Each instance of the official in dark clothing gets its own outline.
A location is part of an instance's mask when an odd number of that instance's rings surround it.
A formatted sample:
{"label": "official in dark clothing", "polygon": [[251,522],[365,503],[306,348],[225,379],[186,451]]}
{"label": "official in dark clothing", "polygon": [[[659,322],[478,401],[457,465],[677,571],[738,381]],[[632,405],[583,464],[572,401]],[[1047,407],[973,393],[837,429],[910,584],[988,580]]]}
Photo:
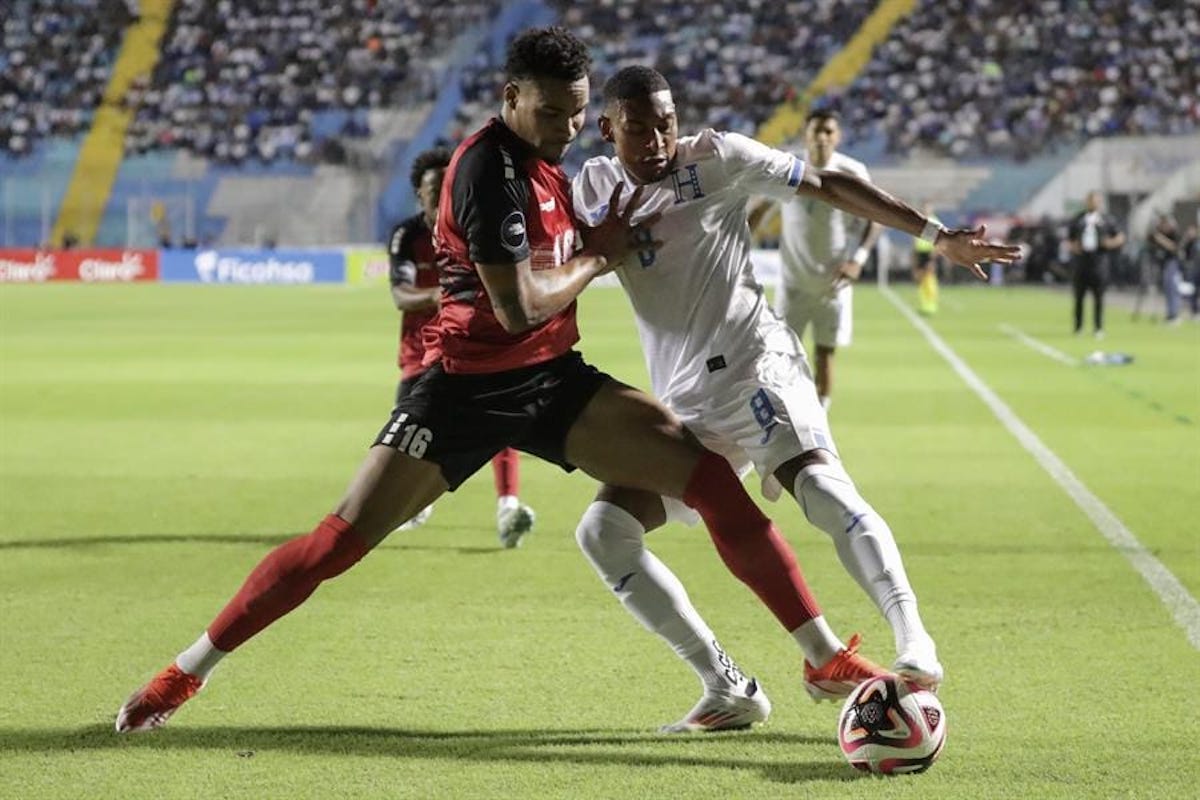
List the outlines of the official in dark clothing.
{"label": "official in dark clothing", "polygon": [[1088,194],[1085,201],[1086,208],[1071,221],[1068,232],[1069,245],[1073,258],[1074,332],[1078,334],[1082,331],[1084,298],[1088,291],[1092,291],[1094,303],[1093,324],[1096,338],[1103,338],[1103,302],[1108,276],[1108,260],[1110,251],[1118,249],[1125,243],[1125,236],[1118,229],[1112,218],[1100,210],[1101,198],[1098,192],[1093,191]]}

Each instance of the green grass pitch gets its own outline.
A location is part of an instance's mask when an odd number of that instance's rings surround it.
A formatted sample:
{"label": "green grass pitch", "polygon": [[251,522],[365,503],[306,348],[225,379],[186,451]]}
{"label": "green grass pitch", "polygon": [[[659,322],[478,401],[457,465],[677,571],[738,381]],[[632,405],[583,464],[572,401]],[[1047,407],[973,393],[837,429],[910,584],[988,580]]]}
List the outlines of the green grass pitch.
{"label": "green grass pitch", "polygon": [[[835,744],[836,707],[812,704],[801,689],[798,650],[748,591],[727,574],[702,529],[667,528],[649,543],[678,573],[727,648],[766,688],[777,709],[767,726],[748,733],[671,738],[653,732],[682,714],[699,694],[692,674],[620,609],[577,552],[572,531],[594,488],[589,479],[523,459],[522,496],[539,511],[536,533],[519,552],[496,549],[490,470],[442,500],[425,528],[398,536],[221,665],[204,692],[154,735],[117,737],[111,723],[123,698],[195,638],[269,546],[310,528],[333,505],[388,411],[394,385],[395,321],[384,289],[68,286],[0,287],[0,795],[7,798],[702,798],[1194,798],[1198,780],[1200,657],[1159,598],[906,320],[873,288],[860,289],[856,303],[856,344],[839,355],[833,426],[849,470],[895,531],[949,675],[941,694],[950,722],[946,752],[926,775],[886,780],[859,776],[843,762]],[[1200,324],[1168,330],[1113,307],[1104,343],[1067,336],[1068,299],[1046,291],[946,288],[936,330],[1188,589],[1200,597]],[[839,565],[829,542],[788,502],[767,508],[784,528],[836,630],[865,632],[865,654],[886,662],[892,653],[886,626]],[[628,304],[619,292],[595,288],[582,302],[583,351],[592,362],[637,385],[647,384]],[[1135,354],[1132,366],[1089,369],[1060,364],[999,330],[1003,323],[1077,358],[1098,347]]]}

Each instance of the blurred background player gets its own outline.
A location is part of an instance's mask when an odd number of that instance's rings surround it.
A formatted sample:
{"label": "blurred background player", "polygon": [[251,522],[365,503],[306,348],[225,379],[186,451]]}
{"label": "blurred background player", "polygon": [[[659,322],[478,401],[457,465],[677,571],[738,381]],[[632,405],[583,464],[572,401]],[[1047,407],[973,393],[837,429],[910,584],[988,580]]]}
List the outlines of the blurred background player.
{"label": "blurred background player", "polygon": [[[625,193],[645,197],[633,218],[650,227],[661,247],[643,249],[615,267],[632,304],[654,393],[704,446],[726,458],[736,468],[755,466],[769,500],[788,490],[812,524],[829,535],[846,570],[873,601],[893,631],[897,656],[892,669],[928,688],[936,688],[944,677],[934,641],[925,629],[892,532],[885,521],[860,494],[840,461],[798,337],[769,309],[751,268],[747,203],[754,196],[827,202],[933,242],[939,251],[983,277],[978,261],[1014,261],[1020,248],[979,240],[983,229],[947,231],[915,210],[847,171],[813,169],[798,158],[739,134],[708,130],[678,139],[676,108],[668,81],[651,67],[631,66],[618,71],[605,85],[600,135],[613,145],[617,156],[592,158],[573,183],[575,212],[587,221],[601,220]],[[578,525],[577,540],[599,575],[638,619],[645,619],[641,608],[661,602],[656,589],[641,581],[649,553],[643,545],[644,534],[669,520],[690,522],[687,508],[646,491],[610,484],[602,487]],[[819,664],[805,663],[805,686],[816,700],[846,696],[842,681],[823,675]]]}
{"label": "blurred background player", "polygon": [[[852,338],[852,313],[853,283],[858,280],[882,228],[878,224],[856,217],[817,199],[793,197],[780,204],[782,219],[780,254],[782,267],[781,286],[776,296],[775,309],[802,340],[810,324],[813,332],[816,388],[822,407],[829,408],[833,386],[833,359],[837,348],[849,346]],[[836,150],[841,140],[840,122],[836,113],[829,110],[818,110],[809,115],[805,129],[806,150],[799,157],[817,169],[843,171],[869,182],[870,176],[864,164]],[[760,201],[750,212],[750,227],[753,232],[762,222],[768,203]]]}
{"label": "blurred background player", "polygon": [[1181,245],[1184,268],[1187,278],[1185,286],[1191,292],[1188,294],[1192,321],[1200,321],[1200,226],[1191,223],[1185,230]]}
{"label": "blurred background player", "polygon": [[1150,231],[1147,244],[1148,253],[1153,262],[1164,295],[1165,307],[1165,324],[1178,324],[1182,297],[1181,292],[1183,247],[1178,229],[1174,217],[1170,214],[1160,214],[1156,224]]}
{"label": "blurred background player", "polygon": [[[926,316],[932,316],[937,313],[939,300],[939,269],[941,258],[931,243],[918,237],[914,239],[912,273],[918,296],[918,312]],[[922,205],[922,212],[929,219],[940,225],[941,221],[936,217],[932,204],[927,202]]]}
{"label": "blurred background player", "polygon": [[1108,284],[1109,253],[1122,247],[1125,242],[1125,235],[1118,228],[1112,218],[1101,210],[1101,194],[1095,190],[1086,195],[1085,208],[1071,220],[1068,229],[1068,244],[1073,262],[1072,276],[1074,320],[1073,332],[1077,335],[1082,334],[1084,313],[1083,309],[1085,295],[1090,291],[1093,297],[1093,329],[1095,338],[1103,338],[1104,295]]}
{"label": "blurred background player", "polygon": [[[402,376],[397,388],[395,401],[398,405],[424,369],[422,362],[425,352],[421,328],[435,316],[440,304],[441,293],[435,261],[433,234],[444,175],[452,153],[443,147],[421,152],[414,160],[409,178],[422,211],[396,225],[388,239],[389,271],[392,299],[402,315],[399,360]],[[514,448],[505,448],[493,458],[492,465],[498,502],[497,513],[498,538],[504,548],[516,548],[533,528],[535,517],[533,509],[519,501],[519,454]],[[434,508],[431,504],[400,529],[416,528],[428,520]]]}

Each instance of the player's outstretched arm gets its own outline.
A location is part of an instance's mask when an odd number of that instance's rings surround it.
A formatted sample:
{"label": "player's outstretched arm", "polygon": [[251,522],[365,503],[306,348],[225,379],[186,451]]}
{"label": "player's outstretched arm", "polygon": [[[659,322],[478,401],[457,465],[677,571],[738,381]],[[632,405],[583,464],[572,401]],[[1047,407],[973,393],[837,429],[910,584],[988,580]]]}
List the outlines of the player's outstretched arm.
{"label": "player's outstretched arm", "polygon": [[953,262],[969,269],[981,280],[987,276],[979,265],[986,262],[1012,263],[1020,258],[1020,246],[983,239],[985,228],[948,230],[936,225],[913,207],[870,183],[848,173],[807,169],[797,191],[797,195],[818,199],[850,213],[898,230],[933,241],[936,251]]}

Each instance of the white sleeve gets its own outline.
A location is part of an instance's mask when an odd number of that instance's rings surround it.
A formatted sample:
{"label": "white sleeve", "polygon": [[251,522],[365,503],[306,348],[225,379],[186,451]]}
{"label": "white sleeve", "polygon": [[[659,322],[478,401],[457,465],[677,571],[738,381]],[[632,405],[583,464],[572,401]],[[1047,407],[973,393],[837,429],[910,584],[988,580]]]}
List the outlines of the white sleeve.
{"label": "white sleeve", "polygon": [[595,226],[605,215],[611,190],[602,196],[596,184],[601,181],[596,180],[602,171],[588,161],[574,179],[572,186],[573,209],[576,219],[589,226]]}
{"label": "white sleeve", "polygon": [[716,133],[713,138],[731,184],[740,188],[750,195],[765,195],[782,200],[790,199],[794,196],[807,168],[805,162],[793,155],[770,147],[752,138],[736,133]]}

